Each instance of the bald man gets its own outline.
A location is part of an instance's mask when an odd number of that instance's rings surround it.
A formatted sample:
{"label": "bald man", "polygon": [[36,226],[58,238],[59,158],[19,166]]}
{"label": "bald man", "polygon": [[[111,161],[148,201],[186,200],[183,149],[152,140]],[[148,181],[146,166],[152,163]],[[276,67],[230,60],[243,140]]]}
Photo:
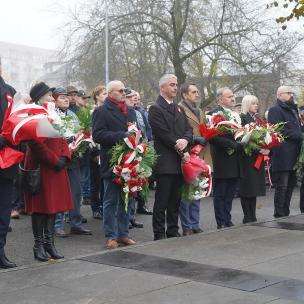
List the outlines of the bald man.
{"label": "bald man", "polygon": [[290,212],[290,203],[294,187],[296,183],[296,178],[294,169],[293,169],[300,151],[302,140],[302,135],[300,121],[297,107],[294,102],[294,93],[291,87],[285,86],[280,86],[277,91],[277,100],[274,105],[270,108],[268,115],[268,121],[274,124],[282,122],[286,123],[283,128],[282,133],[285,139],[285,141],[279,146],[272,149],[271,159],[272,165],[273,180],[275,188],[274,201],[274,217],[278,218],[280,217],[289,216]]}

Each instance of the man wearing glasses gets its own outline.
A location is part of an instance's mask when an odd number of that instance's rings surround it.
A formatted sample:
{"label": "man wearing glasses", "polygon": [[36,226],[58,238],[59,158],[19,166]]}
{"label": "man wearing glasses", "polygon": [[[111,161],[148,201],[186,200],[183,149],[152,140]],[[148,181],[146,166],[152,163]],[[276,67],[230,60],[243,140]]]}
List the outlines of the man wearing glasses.
{"label": "man wearing glasses", "polygon": [[126,90],[124,84],[120,81],[115,80],[108,83],[107,88],[108,96],[105,100],[103,105],[95,109],[93,116],[93,123],[92,130],[93,140],[101,145],[100,152],[100,167],[101,177],[104,183],[103,216],[104,229],[106,240],[106,245],[107,249],[114,249],[121,245],[133,245],[137,243],[128,236],[129,219],[129,215],[125,212],[123,199],[121,193],[121,187],[113,181],[113,175],[109,164],[110,160],[109,150],[117,143],[127,136],[129,122],[136,122],[136,115],[134,109],[127,106],[125,101],[126,97]]}
{"label": "man wearing glasses", "polygon": [[280,86],[277,91],[277,102],[270,108],[268,116],[268,121],[274,124],[284,122],[285,124],[282,131],[285,141],[279,146],[272,149],[271,159],[272,165],[273,179],[275,188],[274,201],[274,217],[278,218],[280,217],[289,216],[290,210],[289,210],[293,189],[296,183],[296,178],[294,168],[300,149],[302,141],[302,135],[299,115],[298,112],[297,107],[294,102],[294,94],[292,89],[287,86]]}

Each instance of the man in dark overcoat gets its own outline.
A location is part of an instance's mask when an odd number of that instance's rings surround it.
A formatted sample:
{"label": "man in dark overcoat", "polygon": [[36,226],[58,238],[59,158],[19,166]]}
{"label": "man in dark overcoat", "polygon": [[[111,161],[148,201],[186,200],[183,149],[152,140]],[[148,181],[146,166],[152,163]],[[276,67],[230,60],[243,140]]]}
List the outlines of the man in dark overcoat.
{"label": "man in dark overcoat", "polygon": [[[234,140],[232,135],[227,134],[225,135],[218,136],[210,140],[211,148],[211,153],[213,165],[213,197],[215,216],[218,229],[233,226],[231,219],[232,202],[235,194],[239,175],[239,153],[240,147],[238,143]],[[231,110],[234,106],[235,102],[235,97],[233,91],[226,87],[218,89],[217,96],[218,105],[211,114],[220,112],[233,118],[241,125],[241,121],[239,115]]]}
{"label": "man in dark overcoat", "polygon": [[136,122],[136,115],[134,110],[126,105],[125,100],[126,90],[124,84],[120,81],[110,81],[107,87],[108,96],[105,100],[103,105],[95,109],[93,116],[93,120],[92,133],[94,142],[100,143],[100,167],[101,177],[104,183],[103,212],[103,221],[106,240],[106,247],[109,249],[114,249],[121,245],[133,245],[137,243],[130,238],[128,229],[129,223],[129,215],[125,210],[121,187],[113,181],[113,174],[110,165],[110,160],[111,156],[109,152],[111,148],[128,136],[128,123],[132,123]]}
{"label": "man in dark overcoat", "polygon": [[[5,254],[4,247],[6,243],[6,238],[9,227],[11,210],[12,210],[13,188],[13,184],[14,180],[17,176],[17,166],[12,166],[6,169],[0,169],[0,192],[1,196],[0,205],[0,268],[9,268],[16,267],[16,264],[12,262],[7,258]],[[0,130],[2,126],[5,113],[8,107],[8,103],[11,102],[13,97],[16,92],[14,88],[5,83],[2,77],[0,75]],[[5,138],[0,134],[0,150],[9,144]]]}
{"label": "man in dark overcoat", "polygon": [[[156,187],[155,200],[153,212],[153,224],[154,240],[180,236],[178,224],[178,216],[181,197],[180,192],[183,179],[181,169],[181,162],[183,157],[186,162],[189,156],[186,150],[189,144],[193,141],[192,129],[183,111],[174,101],[177,91],[177,76],[170,74],[165,74],[159,81],[160,94],[155,104],[150,107],[149,112],[149,122],[151,126],[154,138],[154,146],[158,156],[154,172],[155,172],[157,186]],[[164,227],[167,223],[167,229]],[[182,156],[185,151],[186,153]]]}
{"label": "man in dark overcoat", "polygon": [[285,138],[284,142],[280,146],[272,148],[271,159],[272,168],[274,187],[275,185],[274,204],[274,217],[278,218],[279,217],[289,216],[290,210],[289,210],[293,189],[296,183],[296,178],[294,168],[297,158],[299,154],[303,137],[301,130],[300,120],[297,108],[294,102],[293,96],[294,94],[292,88],[285,86],[280,86],[277,91],[277,101],[270,109],[268,115],[268,121],[274,124],[284,122],[285,124],[283,128],[282,133]]}

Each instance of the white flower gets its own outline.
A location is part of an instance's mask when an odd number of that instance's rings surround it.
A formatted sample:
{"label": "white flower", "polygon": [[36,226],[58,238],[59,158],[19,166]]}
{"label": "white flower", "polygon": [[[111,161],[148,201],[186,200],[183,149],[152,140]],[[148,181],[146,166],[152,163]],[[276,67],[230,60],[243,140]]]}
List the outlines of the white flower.
{"label": "white flower", "polygon": [[264,141],[267,145],[271,143],[272,142],[272,138],[270,134],[269,133],[268,131],[265,136]]}

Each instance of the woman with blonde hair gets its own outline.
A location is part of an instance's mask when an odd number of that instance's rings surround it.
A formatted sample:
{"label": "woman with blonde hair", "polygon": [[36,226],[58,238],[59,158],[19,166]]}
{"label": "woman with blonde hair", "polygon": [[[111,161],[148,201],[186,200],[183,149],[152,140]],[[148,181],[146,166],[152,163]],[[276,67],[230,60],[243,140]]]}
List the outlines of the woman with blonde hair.
{"label": "woman with blonde hair", "polygon": [[[246,155],[244,151],[242,151],[240,157],[240,195],[241,203],[244,215],[243,224],[257,221],[256,216],[256,196],[265,196],[265,173],[264,162],[262,162],[260,168],[258,169],[254,167],[255,162],[260,152],[268,154],[264,151],[258,151],[254,152],[251,156]],[[241,118],[243,126],[250,123],[260,123],[263,119],[259,116],[258,111],[259,102],[257,97],[252,95],[245,95],[242,101],[242,109]]]}

